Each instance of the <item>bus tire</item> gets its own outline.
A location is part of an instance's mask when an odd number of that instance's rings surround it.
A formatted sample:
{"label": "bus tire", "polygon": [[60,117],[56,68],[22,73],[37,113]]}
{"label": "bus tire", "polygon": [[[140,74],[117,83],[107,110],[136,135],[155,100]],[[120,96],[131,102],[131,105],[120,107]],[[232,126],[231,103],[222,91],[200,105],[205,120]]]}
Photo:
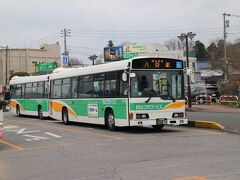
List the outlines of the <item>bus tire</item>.
{"label": "bus tire", "polygon": [[116,130],[115,121],[114,114],[112,110],[108,110],[106,116],[106,123],[109,130],[114,131]]}
{"label": "bus tire", "polygon": [[16,107],[16,114],[19,118],[21,115],[20,108],[18,104]]}
{"label": "bus tire", "polygon": [[163,125],[154,125],[152,126],[154,130],[160,130],[165,126]]}
{"label": "bus tire", "polygon": [[42,108],[40,105],[38,108],[38,115],[39,119],[43,120],[44,118]]}
{"label": "bus tire", "polygon": [[68,112],[66,107],[64,107],[62,111],[62,120],[65,125],[68,125],[69,123],[69,119]]}

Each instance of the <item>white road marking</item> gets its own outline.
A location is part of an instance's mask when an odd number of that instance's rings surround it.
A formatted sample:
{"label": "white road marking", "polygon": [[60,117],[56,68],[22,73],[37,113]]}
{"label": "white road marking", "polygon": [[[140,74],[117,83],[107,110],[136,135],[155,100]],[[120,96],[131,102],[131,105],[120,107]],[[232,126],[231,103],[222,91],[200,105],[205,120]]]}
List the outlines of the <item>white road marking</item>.
{"label": "white road marking", "polygon": [[52,136],[56,138],[61,138],[61,136],[48,132],[43,133],[51,136]]}
{"label": "white road marking", "polygon": [[24,139],[27,141],[33,141],[42,140],[46,140],[49,138],[39,136],[29,135],[22,135],[26,137],[30,137],[32,139]]}
{"label": "white road marking", "polygon": [[15,134],[24,134],[31,133],[40,132],[40,130],[29,131],[25,131],[26,128],[24,128],[20,130]]}
{"label": "white road marking", "polygon": [[6,130],[14,128],[18,128],[18,126],[8,125],[4,127],[4,130]]}

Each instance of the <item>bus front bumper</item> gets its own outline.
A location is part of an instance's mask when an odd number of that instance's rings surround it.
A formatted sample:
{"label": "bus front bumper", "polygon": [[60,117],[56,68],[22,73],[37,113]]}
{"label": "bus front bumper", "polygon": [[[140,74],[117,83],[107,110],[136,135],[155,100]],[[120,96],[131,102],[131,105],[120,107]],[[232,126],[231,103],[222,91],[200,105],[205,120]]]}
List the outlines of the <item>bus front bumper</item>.
{"label": "bus front bumper", "polygon": [[156,119],[140,119],[130,120],[130,126],[144,126],[161,125],[179,125],[188,124],[188,119],[183,119],[185,118],[179,119],[171,119],[163,118],[160,118]]}

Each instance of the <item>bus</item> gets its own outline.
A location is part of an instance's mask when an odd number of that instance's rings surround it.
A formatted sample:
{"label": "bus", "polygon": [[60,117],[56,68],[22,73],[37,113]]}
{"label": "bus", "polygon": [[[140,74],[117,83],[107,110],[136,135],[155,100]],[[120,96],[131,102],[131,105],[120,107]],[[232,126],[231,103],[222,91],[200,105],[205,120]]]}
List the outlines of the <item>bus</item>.
{"label": "bus", "polygon": [[49,75],[40,75],[38,76],[32,76],[18,77],[16,76],[11,79],[9,84],[10,86],[10,111],[17,114],[17,116],[26,115],[30,115],[37,116],[41,119],[42,119],[49,116],[48,111],[48,87]]}
{"label": "bus", "polygon": [[133,126],[151,126],[156,129],[161,129],[166,125],[179,125],[189,123],[186,117],[185,108],[184,83],[184,67],[182,60],[166,58],[152,57],[138,57],[130,60],[126,60],[88,67],[73,68],[70,70],[56,73],[52,73],[49,77],[50,90],[49,101],[49,116],[58,120],[62,120],[64,124],[69,124],[70,121],[106,125],[109,130],[114,130],[118,127]]}

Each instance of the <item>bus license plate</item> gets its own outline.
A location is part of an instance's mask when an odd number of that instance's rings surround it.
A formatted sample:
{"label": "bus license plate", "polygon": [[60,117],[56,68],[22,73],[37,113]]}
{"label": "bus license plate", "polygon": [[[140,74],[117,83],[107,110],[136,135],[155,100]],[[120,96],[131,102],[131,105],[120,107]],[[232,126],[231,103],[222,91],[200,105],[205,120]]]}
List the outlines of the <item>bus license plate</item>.
{"label": "bus license plate", "polygon": [[167,124],[167,119],[159,118],[160,119],[156,119],[156,125],[163,125]]}

